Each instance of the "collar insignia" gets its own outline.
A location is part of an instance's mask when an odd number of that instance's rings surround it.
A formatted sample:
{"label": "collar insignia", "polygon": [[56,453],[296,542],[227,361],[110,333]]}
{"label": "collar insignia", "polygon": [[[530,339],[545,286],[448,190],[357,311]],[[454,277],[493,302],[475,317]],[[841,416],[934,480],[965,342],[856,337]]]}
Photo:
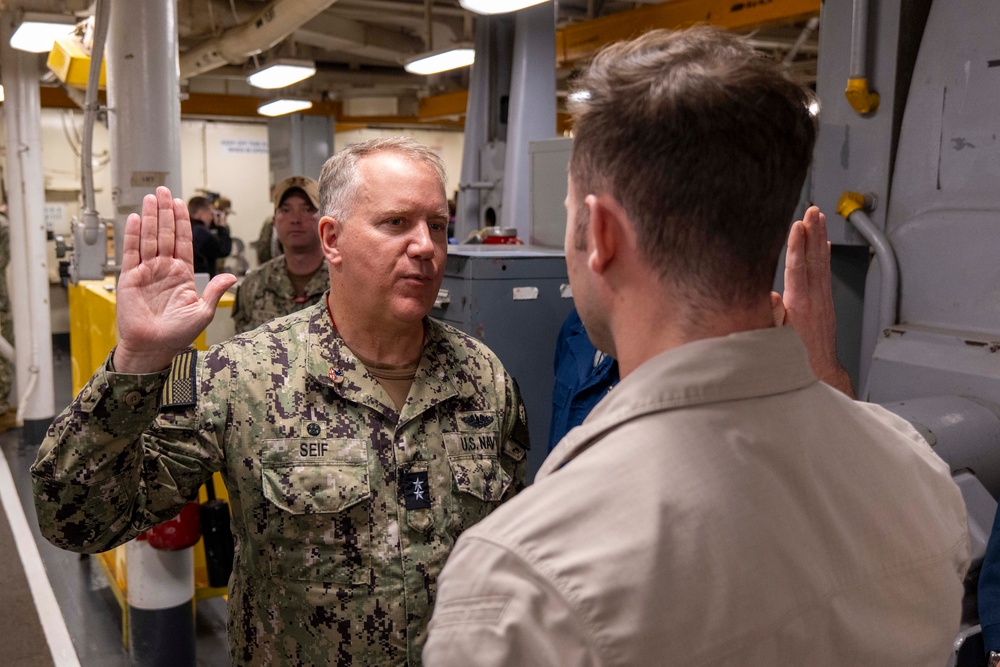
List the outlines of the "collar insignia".
{"label": "collar insignia", "polygon": [[405,508],[408,510],[431,508],[431,503],[430,492],[427,471],[419,471],[415,472],[407,472],[402,475],[402,483]]}

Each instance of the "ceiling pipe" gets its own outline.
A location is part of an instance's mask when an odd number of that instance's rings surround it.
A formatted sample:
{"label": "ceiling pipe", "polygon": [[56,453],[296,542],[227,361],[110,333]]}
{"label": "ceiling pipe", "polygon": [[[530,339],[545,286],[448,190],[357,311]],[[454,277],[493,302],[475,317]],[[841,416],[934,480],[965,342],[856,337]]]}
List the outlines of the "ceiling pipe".
{"label": "ceiling pipe", "polygon": [[[341,5],[346,9],[360,9],[370,13],[378,14],[393,13],[402,13],[421,14],[426,10],[422,5],[391,0],[342,0]],[[433,4],[433,9],[436,16],[462,17],[469,14],[466,10],[453,6]]]}
{"label": "ceiling pipe", "polygon": [[207,72],[227,64],[239,64],[249,57],[276,45],[297,29],[332,5],[337,0],[275,0],[254,18],[247,22],[227,30],[218,38],[187,51],[180,56],[180,77],[186,79]]}
{"label": "ceiling pipe", "polygon": [[48,13],[53,14],[80,14],[87,13],[93,0],[0,0],[0,11]]}

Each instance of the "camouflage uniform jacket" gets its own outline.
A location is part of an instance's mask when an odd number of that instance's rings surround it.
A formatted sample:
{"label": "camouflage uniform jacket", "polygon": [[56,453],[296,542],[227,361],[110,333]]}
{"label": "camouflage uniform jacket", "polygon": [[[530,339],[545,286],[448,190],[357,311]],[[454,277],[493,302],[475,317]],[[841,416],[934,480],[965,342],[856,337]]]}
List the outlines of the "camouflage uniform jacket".
{"label": "camouflage uniform jacket", "polygon": [[[59,547],[97,553],[128,541],[147,528],[176,514],[213,472],[221,470],[229,493],[237,548],[230,588],[228,634],[233,665],[419,665],[440,572],[459,534],[524,487],[528,441],[524,410],[515,383],[483,343],[435,320],[425,319],[425,348],[408,399],[398,415],[384,390],[350,351],[332,325],[325,306],[320,304],[214,346],[205,354],[179,354],[169,374],[127,375],[112,372],[110,359],[50,427],[31,471],[41,533]],[[189,369],[196,379],[184,397]]]}
{"label": "camouflage uniform jacket", "polygon": [[317,303],[329,288],[329,269],[326,260],[312,277],[306,287],[304,297],[298,301],[288,274],[283,254],[265,263],[246,276],[236,293],[236,297],[232,312],[236,333],[246,332],[256,328],[268,320],[290,314]]}

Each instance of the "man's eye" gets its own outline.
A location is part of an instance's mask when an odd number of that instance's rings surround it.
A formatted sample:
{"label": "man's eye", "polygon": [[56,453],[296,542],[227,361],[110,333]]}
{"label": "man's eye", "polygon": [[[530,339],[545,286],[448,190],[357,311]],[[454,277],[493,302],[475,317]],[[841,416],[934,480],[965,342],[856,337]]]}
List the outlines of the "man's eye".
{"label": "man's eye", "polygon": [[395,226],[399,226],[403,224],[404,220],[401,218],[391,218],[393,219],[389,219],[388,223],[391,225]]}

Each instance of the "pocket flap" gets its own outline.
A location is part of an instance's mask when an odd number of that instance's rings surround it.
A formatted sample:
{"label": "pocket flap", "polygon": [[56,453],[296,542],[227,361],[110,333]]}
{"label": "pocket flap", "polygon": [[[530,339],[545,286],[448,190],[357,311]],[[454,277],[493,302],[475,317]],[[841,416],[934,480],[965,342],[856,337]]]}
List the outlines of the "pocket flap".
{"label": "pocket flap", "polygon": [[300,439],[270,442],[262,458],[263,491],[266,498],[274,505],[291,514],[316,514],[340,512],[368,499],[371,495],[364,441],[322,441]]}
{"label": "pocket flap", "polygon": [[510,484],[512,478],[503,468],[496,457],[484,456],[448,456],[449,462],[457,488],[461,491],[472,495],[484,501],[493,502],[500,501]]}

